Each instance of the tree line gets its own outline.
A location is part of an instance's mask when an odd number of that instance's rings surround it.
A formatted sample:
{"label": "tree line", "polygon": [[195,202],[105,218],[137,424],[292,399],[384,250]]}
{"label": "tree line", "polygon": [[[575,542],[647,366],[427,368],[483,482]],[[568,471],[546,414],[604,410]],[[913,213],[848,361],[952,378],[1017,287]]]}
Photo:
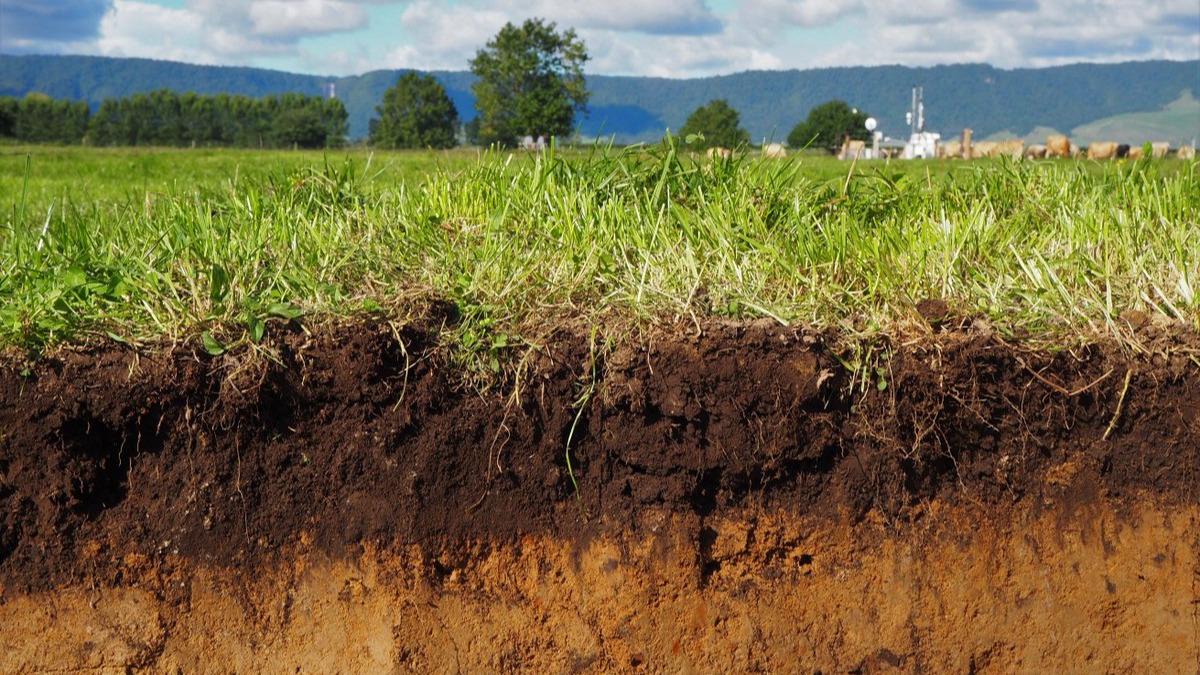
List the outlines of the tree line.
{"label": "tree line", "polygon": [[0,136],[32,143],[78,143],[87,135],[89,109],[86,103],[52,98],[44,94],[30,93],[20,99],[12,97],[0,97]]}
{"label": "tree line", "polygon": [[[443,86],[432,76],[406,71],[385,93],[369,126],[369,143],[386,148],[449,148],[464,140],[471,143],[512,147],[526,137],[551,138],[571,133],[577,113],[585,111],[588,94],[582,69],[588,58],[585,45],[570,28],[560,32],[552,22],[532,18],[519,26],[509,23],[471,59],[471,68],[478,78],[473,88],[478,114],[464,125]],[[33,143],[48,142],[132,146],[328,147],[345,141],[348,115],[340,100],[292,93],[255,98],[227,94],[207,95],[161,90],[102,100],[94,114],[84,102],[58,100],[33,92],[20,99],[0,96],[0,136]]]}
{"label": "tree line", "polygon": [[100,146],[224,146],[230,147],[313,148],[337,146],[345,141],[348,115],[340,100],[292,93],[255,98],[230,94],[203,95],[192,92],[178,93],[165,89],[103,100],[93,114],[84,102],[54,99],[40,93],[31,93],[21,98],[0,97],[0,136],[30,143],[84,143]]}
{"label": "tree line", "polygon": [[[1159,110],[1179,99],[1185,88],[1200,97],[1197,60],[1180,62],[1154,61],[1005,70],[981,64],[913,68],[898,66],[848,67],[793,71],[751,71],[713,77],[681,79],[587,75],[589,116],[574,121],[583,138],[612,137],[619,143],[661,139],[665,126],[676,132],[691,111],[713,99],[724,99],[740,113],[741,121],[753,140],[785,140],[788,131],[810,109],[824,101],[841,99],[876,116],[880,129],[893,137],[909,133],[903,114],[909,109],[911,85],[924,85],[927,129],[949,136],[969,125],[980,138],[1007,130],[1020,135],[1040,125],[1066,131],[1098,119],[1125,113]],[[212,94],[227,92],[256,97],[287,91],[319,94],[332,81],[349,114],[349,134],[356,142],[368,135],[368,124],[385,90],[395,82],[400,72],[380,70],[334,78],[251,68],[207,66],[130,58],[0,54],[0,95],[22,96],[29,91],[41,91],[55,98],[87,101],[94,112],[103,100],[161,88]],[[454,70],[430,71],[444,86],[458,108],[461,122],[476,114],[472,86],[477,78],[465,62]],[[1190,139],[1200,117],[1180,117]]]}
{"label": "tree line", "polygon": [[[585,45],[571,29],[558,33],[555,24],[532,18],[519,26],[509,23],[470,60],[471,72],[477,77],[472,87],[478,115],[461,125],[458,112],[443,85],[434,76],[403,72],[385,93],[369,126],[369,140],[374,146],[394,148],[450,148],[462,141],[480,145],[516,146],[524,139],[533,140],[571,134],[577,113],[585,111],[589,94],[581,68],[588,58]],[[818,148],[833,151],[847,138],[865,140],[869,134],[864,125],[867,114],[838,99],[814,107],[806,119],[796,124],[786,140],[792,148]],[[716,147],[734,148],[749,145],[750,135],[740,124],[739,113],[724,99],[715,99],[693,111],[679,131],[697,149]]]}
{"label": "tree line", "polygon": [[[582,69],[588,58],[586,46],[571,28],[559,31],[554,23],[532,18],[518,26],[508,22],[469,62],[476,79],[472,87],[477,114],[465,124],[443,85],[432,75],[404,71],[384,94],[369,125],[369,143],[382,148],[451,148],[462,142],[508,147],[572,134],[578,114],[585,112],[589,95]],[[182,93],[163,89],[103,100],[93,114],[84,103],[50,99],[46,95],[30,94],[21,99],[0,98],[0,135],[26,142],[88,143],[100,146],[140,146],[327,147],[342,144],[347,134],[347,111],[340,100],[294,93],[251,98],[242,95]],[[789,146],[834,149],[845,137],[866,138],[862,122],[867,116],[842,101],[830,101],[813,109],[788,135]],[[724,99],[716,99],[694,110],[679,132],[701,148],[747,146],[750,135],[740,125],[738,112]]]}
{"label": "tree line", "polygon": [[[871,135],[864,125],[869,116],[839,99],[834,99],[818,105],[811,109],[806,118],[795,125],[786,137],[787,146],[796,149],[823,150],[834,153],[846,139],[867,141]],[[692,146],[699,149],[719,147],[729,149],[736,149],[750,144],[750,134],[741,126],[739,112],[724,99],[715,99],[693,111],[679,130],[679,136],[689,139]]]}

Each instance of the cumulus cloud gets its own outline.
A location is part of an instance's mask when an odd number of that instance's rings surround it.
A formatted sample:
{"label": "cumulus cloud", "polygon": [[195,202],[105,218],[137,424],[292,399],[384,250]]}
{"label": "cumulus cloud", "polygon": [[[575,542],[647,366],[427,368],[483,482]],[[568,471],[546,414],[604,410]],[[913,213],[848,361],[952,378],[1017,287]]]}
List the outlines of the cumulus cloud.
{"label": "cumulus cloud", "polygon": [[[985,62],[1001,67],[1043,67],[1083,61],[1110,62],[1155,58],[1192,59],[1200,57],[1200,37],[1192,26],[1200,22],[1193,0],[1152,0],[1137,4],[1114,0],[1062,0],[1052,3],[1029,0],[910,0],[899,4],[888,0],[840,0],[828,10],[838,10],[835,19],[853,27],[857,39],[817,52],[802,53],[808,62],[799,67],[895,64],[922,66],[948,63]],[[822,16],[780,12],[780,20],[801,30],[812,26]],[[781,56],[790,48],[793,61],[801,51],[790,45],[803,41],[803,31],[800,39],[778,40]],[[778,0],[750,0],[760,5]]]}
{"label": "cumulus cloud", "polygon": [[59,51],[52,46],[57,43],[73,43],[94,38],[99,35],[100,22],[112,6],[112,0],[4,0],[0,5],[0,48],[7,52],[44,49],[48,51]]}
{"label": "cumulus cloud", "polygon": [[782,69],[786,65],[774,54],[757,46],[749,35],[727,32],[717,35],[674,37],[644,35],[633,37],[610,31],[589,31],[581,35],[587,42],[592,59],[589,70],[593,72],[623,75],[640,75],[656,77],[694,77],[748,70]]}
{"label": "cumulus cloud", "polygon": [[355,0],[185,0],[168,5],[156,0],[0,0],[0,50],[11,53],[48,52],[138,56],[203,63],[266,65],[314,72],[359,73],[378,68],[467,69],[470,58],[506,23],[537,16],[576,30],[589,46],[588,72],[694,78],[746,70],[899,63],[914,66],[983,61],[1001,67],[1038,67],[1083,61],[1102,62],[1157,58],[1200,59],[1200,14],[1194,0],[1054,0],[677,0],[668,3],[643,0]]}
{"label": "cumulus cloud", "polygon": [[1031,12],[1039,9],[1039,4],[1037,0],[961,0],[962,6],[969,10],[986,13],[1011,12]]}
{"label": "cumulus cloud", "polygon": [[411,68],[427,70],[465,70],[477,50],[496,34],[511,17],[498,10],[456,5],[447,6],[426,0],[416,0],[402,13],[401,22],[408,33],[420,37],[416,41],[395,48],[388,52],[382,65],[391,68]]}
{"label": "cumulus cloud", "polygon": [[327,2],[320,0],[287,1],[283,0],[267,0],[249,5],[250,15],[256,34],[269,37],[284,37],[294,39],[306,36],[353,30],[362,26],[367,22],[367,12],[361,7],[347,2]]}
{"label": "cumulus cloud", "polygon": [[154,58],[204,64],[236,63],[238,59],[248,55],[257,55],[269,52],[261,43],[248,39],[239,32],[208,25],[204,15],[187,8],[178,9],[128,0],[116,0],[113,9],[101,22],[100,36],[87,52],[109,56]]}
{"label": "cumulus cloud", "polygon": [[751,27],[756,26],[768,32],[777,31],[780,26],[787,24],[804,27],[814,27],[825,26],[846,18],[861,15],[865,8],[864,0],[749,0],[741,3],[738,13],[739,21]]}
{"label": "cumulus cloud", "polygon": [[366,24],[368,16],[361,3],[345,1],[303,0],[188,0],[181,9],[138,0],[113,0],[111,9],[100,22],[97,39],[74,51],[112,56],[143,57],[207,64],[238,65],[252,63],[257,58],[286,58],[300,56],[300,42],[305,38],[358,29]]}
{"label": "cumulus cloud", "polygon": [[[722,30],[724,22],[701,0],[681,0],[677,2],[648,2],[644,0],[613,0],[601,3],[589,0],[500,0],[495,8],[511,17],[542,17],[579,30],[604,29],[625,32],[675,36],[716,34]],[[512,21],[517,24],[524,19],[517,18]]]}
{"label": "cumulus cloud", "polygon": [[363,27],[368,21],[367,12],[360,4],[344,0],[188,0],[186,4],[188,9],[203,17],[207,24],[244,35],[249,38],[288,41],[296,41],[302,38],[352,30]]}

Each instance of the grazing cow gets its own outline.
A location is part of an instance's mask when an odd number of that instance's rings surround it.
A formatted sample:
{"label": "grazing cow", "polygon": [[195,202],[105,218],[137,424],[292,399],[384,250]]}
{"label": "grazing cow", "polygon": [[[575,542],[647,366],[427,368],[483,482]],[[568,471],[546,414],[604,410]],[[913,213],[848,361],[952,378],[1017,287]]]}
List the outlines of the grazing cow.
{"label": "grazing cow", "polygon": [[945,158],[954,158],[962,156],[962,145],[960,141],[956,140],[952,140],[941,144],[938,147],[938,156]]}
{"label": "grazing cow", "polygon": [[1166,157],[1169,152],[1170,145],[1168,141],[1151,142],[1152,156],[1155,158],[1161,158]]}
{"label": "grazing cow", "polygon": [[527,150],[540,151],[546,149],[547,145],[547,141],[545,137],[541,135],[536,136],[526,135],[521,140],[521,148]]}
{"label": "grazing cow", "polygon": [[971,157],[990,157],[995,155],[997,143],[994,141],[979,141],[981,142],[974,143],[971,148]]}
{"label": "grazing cow", "polygon": [[1066,157],[1072,154],[1069,140],[1067,136],[1059,134],[1055,134],[1047,137],[1045,145],[1047,149],[1047,155],[1051,157]]}
{"label": "grazing cow", "polygon": [[1137,159],[1141,157],[1143,153],[1143,148],[1139,145],[1129,145],[1127,153],[1127,157],[1131,159]]}
{"label": "grazing cow", "polygon": [[731,159],[733,154],[730,149],[722,147],[709,147],[706,152],[707,157],[711,159]]}
{"label": "grazing cow", "polygon": [[1182,159],[1189,160],[1194,158],[1195,154],[1195,149],[1194,145],[1181,145],[1177,151],[1177,158]]}
{"label": "grazing cow", "polygon": [[844,160],[849,159],[858,159],[862,158],[865,150],[865,142],[861,140],[852,140],[847,137],[837,158]]}
{"label": "grazing cow", "polygon": [[1006,156],[1014,158],[1019,158],[1022,154],[1024,147],[1023,141],[1017,139],[1012,140],[998,141],[982,141],[974,145],[973,156],[980,157],[993,157]]}
{"label": "grazing cow", "polygon": [[1115,157],[1118,158],[1125,158],[1129,156],[1130,146],[1129,144],[1119,144],[1116,146]]}
{"label": "grazing cow", "polygon": [[764,144],[762,150],[762,156],[770,158],[781,158],[786,157],[786,149],[781,143],[770,143],[768,144]]}
{"label": "grazing cow", "polygon": [[1018,139],[997,142],[993,156],[1005,156],[1013,158],[1021,158],[1024,148],[1024,142]]}
{"label": "grazing cow", "polygon": [[1024,154],[1026,158],[1035,159],[1041,159],[1046,157],[1048,153],[1048,148],[1046,145],[1034,144],[1027,147]]}
{"label": "grazing cow", "polygon": [[1111,159],[1116,155],[1118,144],[1112,141],[1098,141],[1090,144],[1087,149],[1087,155],[1088,159],[1094,159],[1098,160],[1105,159]]}

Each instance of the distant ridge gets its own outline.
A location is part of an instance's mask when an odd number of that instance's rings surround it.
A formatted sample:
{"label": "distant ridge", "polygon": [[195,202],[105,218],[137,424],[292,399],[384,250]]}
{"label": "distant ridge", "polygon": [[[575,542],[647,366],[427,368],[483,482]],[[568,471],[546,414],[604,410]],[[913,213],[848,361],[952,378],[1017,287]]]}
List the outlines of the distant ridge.
{"label": "distant ridge", "polygon": [[[1147,61],[1116,64],[1081,64],[1039,69],[1002,70],[982,63],[918,68],[899,66],[850,67],[797,71],[751,71],[730,75],[686,80],[589,75],[590,111],[579,127],[585,137],[614,137],[617,143],[660,139],[665,128],[679,129],[689,112],[715,98],[725,98],[738,111],[753,140],[782,139],[812,106],[837,97],[878,117],[882,131],[898,138],[908,133],[904,120],[912,85],[923,85],[927,128],[951,137],[968,125],[979,138],[1002,133],[1024,136],[1038,127],[1071,130],[1099,120],[1137,113],[1156,113],[1200,90],[1200,61]],[[22,96],[31,91],[98,104],[102,99],[162,88],[203,93],[227,92],[255,96],[292,91],[313,95],[322,94],[331,82],[349,112],[351,137],[364,136],[376,105],[401,70],[382,70],[349,77],[324,77],[245,67],[206,66],[145,59],[78,56],[0,56],[0,95]],[[435,71],[465,120],[474,115],[470,72]],[[1200,134],[1200,116],[1175,109],[1170,126],[1157,132],[1181,135],[1167,140],[1176,143]]]}

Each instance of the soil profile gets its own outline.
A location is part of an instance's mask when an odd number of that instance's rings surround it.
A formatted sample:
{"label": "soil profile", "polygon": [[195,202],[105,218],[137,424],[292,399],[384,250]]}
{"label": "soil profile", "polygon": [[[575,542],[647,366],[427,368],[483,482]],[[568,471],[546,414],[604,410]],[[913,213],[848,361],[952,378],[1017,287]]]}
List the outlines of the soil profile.
{"label": "soil profile", "polygon": [[1200,337],[1187,329],[1153,322],[1125,323],[1130,339],[1050,348],[999,334],[982,320],[931,316],[920,327],[864,346],[828,331],[770,323],[710,321],[610,340],[568,326],[551,331],[490,388],[475,387],[440,339],[453,313],[437,307],[407,323],[376,317],[320,327],[275,323],[262,343],[211,356],[195,345],[62,347],[31,360],[17,353],[0,358],[0,671],[151,673],[305,672],[814,673],[1200,672]]}

